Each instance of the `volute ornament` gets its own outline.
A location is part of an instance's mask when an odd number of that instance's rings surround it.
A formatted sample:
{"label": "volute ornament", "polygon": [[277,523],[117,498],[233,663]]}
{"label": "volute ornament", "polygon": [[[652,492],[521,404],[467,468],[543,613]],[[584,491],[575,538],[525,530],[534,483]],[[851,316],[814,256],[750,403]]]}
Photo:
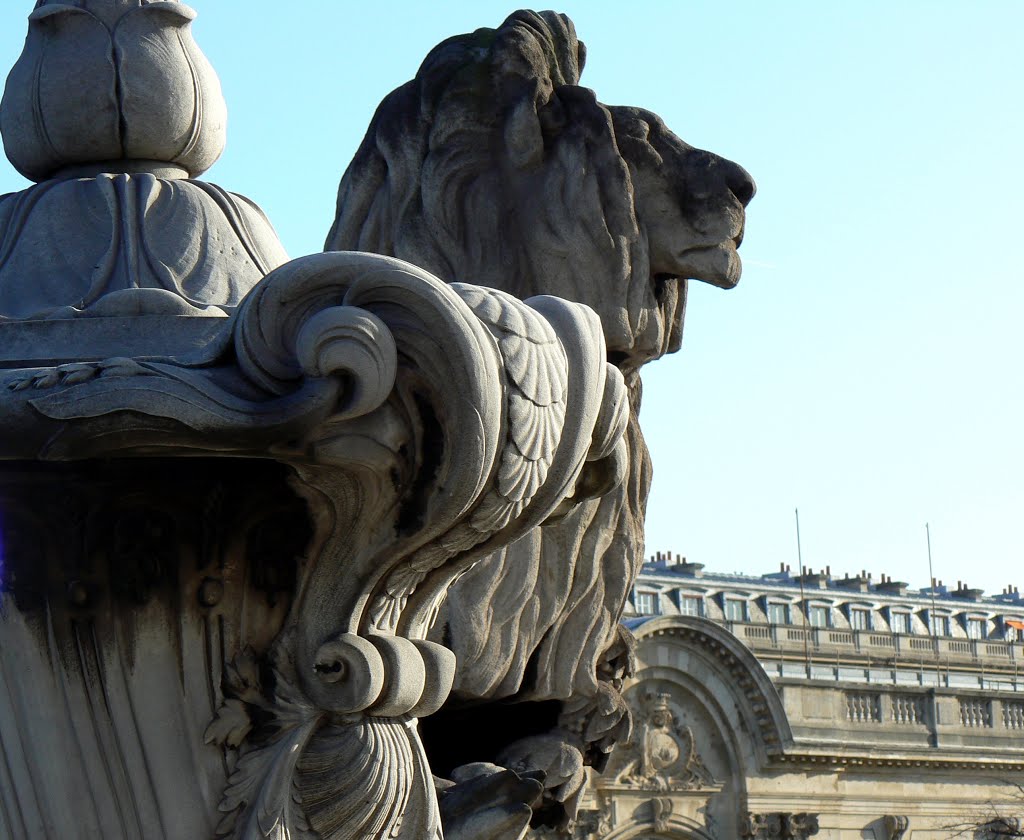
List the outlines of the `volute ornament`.
{"label": "volute ornament", "polygon": [[643,560],[643,521],[652,468],[638,421],[641,366],[680,348],[689,279],[731,289],[740,279],[739,245],[755,183],[740,165],[686,144],[654,114],[641,108],[604,105],[580,82],[588,54],[568,17],[552,12],[518,11],[498,26],[446,39],[427,55],[414,78],[384,98],[339,186],[337,214],[325,248],[367,250],[409,260],[453,284],[468,281],[523,297],[551,294],[585,303],[600,315],[610,362],[620,371],[629,398],[625,435],[613,456],[588,465],[580,486],[589,488],[590,501],[581,497],[515,543],[494,552],[454,581],[429,636],[450,646],[458,658],[451,710],[502,701],[502,716],[532,720],[526,703],[559,702],[563,711],[545,732],[532,732],[500,752],[517,766],[549,773],[549,786],[538,819],[568,830],[581,791],[567,789],[581,764],[603,768],[609,752],[629,731],[628,707],[621,696],[625,632],[618,626],[623,605]]}
{"label": "volute ornament", "polygon": [[[616,625],[634,554],[648,475],[636,422],[639,364],[677,344],[687,272],[729,286],[739,277],[735,250],[752,184],[736,165],[699,153],[713,187],[700,211],[715,240],[685,257],[657,252],[662,238],[625,190],[658,187],[638,157],[598,168],[618,198],[606,228],[584,225],[586,263],[603,266],[609,254],[638,256],[614,281],[612,300],[572,301],[515,284],[537,278],[489,258],[442,279],[430,272],[444,261],[336,249],[290,261],[258,206],[197,178],[222,152],[225,114],[217,79],[190,36],[191,8],[172,0],[40,0],[30,16],[28,38],[0,105],[0,129],[9,158],[37,184],[0,201],[0,840],[78,836],[308,840],[520,840],[533,822],[564,836],[572,831],[588,763],[599,768],[631,727],[621,685],[633,666],[631,638]],[[594,127],[606,145],[647,132],[677,163],[697,160],[646,111],[612,114],[576,85],[584,54],[567,17],[514,14],[496,55],[514,79],[507,150],[520,176],[541,162],[540,127],[562,131],[556,112]],[[435,779],[419,722],[443,716],[454,688],[462,699],[560,700],[556,728],[529,734]],[[536,609],[505,652],[480,671],[464,597],[484,588],[477,609],[500,603],[521,574]],[[653,721],[645,772],[664,772],[662,736],[679,747],[682,732]],[[595,554],[592,542],[617,523],[611,547]],[[463,77],[442,44],[434,57],[464,83]],[[544,592],[540,561],[550,562],[558,585]],[[506,647],[485,632],[478,653]],[[473,213],[470,196],[445,212]],[[691,741],[685,768],[697,774]]]}

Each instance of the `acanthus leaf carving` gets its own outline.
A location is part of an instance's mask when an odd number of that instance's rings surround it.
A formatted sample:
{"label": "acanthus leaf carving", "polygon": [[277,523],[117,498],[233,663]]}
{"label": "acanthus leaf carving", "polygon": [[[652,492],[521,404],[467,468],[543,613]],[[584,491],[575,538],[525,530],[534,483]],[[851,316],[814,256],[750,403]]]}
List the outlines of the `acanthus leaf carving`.
{"label": "acanthus leaf carving", "polygon": [[250,751],[240,758],[236,769],[229,779],[220,807],[226,816],[218,826],[217,835],[235,840],[252,840],[256,838],[272,838],[276,840],[319,840],[310,828],[303,811],[295,777],[297,763],[317,723],[317,718],[312,716],[303,722],[283,731],[276,741]]}
{"label": "acanthus leaf carving", "polygon": [[[374,706],[367,714],[341,714],[315,706],[297,684],[285,637],[277,641],[269,656],[262,658],[247,648],[225,668],[225,700],[206,733],[207,741],[230,747],[241,737],[240,756],[221,799],[218,836],[236,840],[376,840],[433,838],[440,828],[430,774],[412,722],[407,716],[386,717],[401,691],[388,693],[381,678],[367,682],[357,675],[352,650],[372,651],[378,649],[361,638],[341,639],[332,650],[334,657],[345,656],[345,662],[323,660],[325,670],[342,691],[336,695],[341,709]],[[391,663],[390,683],[405,676],[410,662]],[[263,685],[260,672],[273,674],[272,685]],[[453,663],[447,664],[449,675],[454,671]],[[380,668],[381,658],[370,659]]]}
{"label": "acanthus leaf carving", "polygon": [[296,784],[296,766],[303,750],[325,714],[300,698],[286,673],[273,665],[274,687],[272,695],[262,685],[257,657],[248,647],[226,667],[224,688],[228,695],[206,733],[206,742],[235,747],[242,745],[252,728],[252,716],[247,709],[258,709],[271,718],[273,734],[265,741],[257,744],[246,743],[224,792],[219,809],[225,815],[218,826],[218,836],[244,840],[252,838],[271,838],[283,840],[316,840],[303,813]]}

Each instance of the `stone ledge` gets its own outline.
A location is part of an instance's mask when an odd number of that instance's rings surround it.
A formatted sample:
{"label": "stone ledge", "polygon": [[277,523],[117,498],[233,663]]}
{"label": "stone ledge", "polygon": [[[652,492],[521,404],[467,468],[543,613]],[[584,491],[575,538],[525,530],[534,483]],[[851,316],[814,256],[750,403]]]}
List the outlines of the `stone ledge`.
{"label": "stone ledge", "polygon": [[115,357],[147,358],[177,356],[202,352],[229,338],[230,318],[180,316],[159,314],[137,317],[106,317],[25,321],[0,321],[0,368],[16,369],[48,366],[77,361],[99,361]]}

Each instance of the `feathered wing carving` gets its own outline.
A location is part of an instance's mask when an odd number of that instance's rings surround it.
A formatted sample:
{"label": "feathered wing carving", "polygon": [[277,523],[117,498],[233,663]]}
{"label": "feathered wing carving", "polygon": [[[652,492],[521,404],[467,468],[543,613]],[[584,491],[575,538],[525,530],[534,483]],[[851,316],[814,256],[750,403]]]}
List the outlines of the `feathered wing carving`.
{"label": "feathered wing carving", "polygon": [[[627,442],[612,467],[627,478],[616,493],[586,504],[470,570],[455,586],[436,623],[436,638],[450,638],[460,655],[457,689],[469,699],[563,699],[579,692],[595,696],[598,670],[643,555],[643,519],[651,465],[635,416],[640,404],[640,367],[680,347],[688,277],[730,288],[740,277],[735,248],[755,185],[738,165],[682,142],[654,115],[640,109],[605,106],[579,82],[587,54],[568,17],[551,12],[518,11],[497,28],[448,39],[428,54],[414,79],[392,92],[381,104],[339,187],[336,219],[325,244],[328,249],[358,248],[397,256],[422,265],[449,282],[468,281],[523,297],[546,292],[589,304],[601,317],[610,355],[630,387],[632,417]],[[719,261],[690,260],[713,239]]]}
{"label": "feathered wing carving", "polygon": [[650,475],[650,460],[634,414],[625,433],[630,468],[623,483],[599,499],[584,501],[560,521],[538,529],[468,570],[453,588],[439,614],[433,637],[438,639],[447,623],[472,618],[476,632],[467,623],[448,639],[460,662],[455,691],[464,697],[519,697],[523,699],[567,698],[574,695],[593,696],[597,690],[597,672],[584,664],[597,661],[611,641],[623,603],[643,557],[635,535],[641,532]]}
{"label": "feathered wing carving", "polygon": [[497,345],[507,379],[505,443],[501,451],[499,471],[495,487],[473,514],[472,524],[482,532],[493,532],[501,529],[524,510],[545,480],[560,439],[566,411],[567,387],[567,359],[563,348],[549,323],[515,298],[502,292],[454,283],[454,289],[488,328]]}

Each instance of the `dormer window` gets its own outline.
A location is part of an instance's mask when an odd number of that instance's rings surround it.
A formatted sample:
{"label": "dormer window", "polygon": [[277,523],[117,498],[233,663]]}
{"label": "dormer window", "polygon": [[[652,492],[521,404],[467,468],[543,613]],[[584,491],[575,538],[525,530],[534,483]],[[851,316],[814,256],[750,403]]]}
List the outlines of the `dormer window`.
{"label": "dormer window", "polygon": [[933,636],[947,637],[951,635],[950,630],[949,616],[940,614],[929,614],[929,628]]}
{"label": "dormer window", "polygon": [[868,608],[852,606],[849,610],[849,620],[851,629],[865,631],[871,630],[871,612]]}
{"label": "dormer window", "polygon": [[724,598],[723,612],[727,621],[742,622],[747,621],[746,604],[745,600],[738,598]]}
{"label": "dormer window", "polygon": [[890,615],[890,628],[892,633],[905,635],[911,633],[911,616],[909,612],[893,611]]}
{"label": "dormer window", "polygon": [[825,628],[829,626],[830,622],[830,614],[831,610],[828,606],[811,604],[808,610],[808,618],[810,625],[814,627]]}
{"label": "dormer window", "polygon": [[1018,618],[1004,618],[1003,623],[1005,640],[1011,642],[1024,640],[1024,621]]}
{"label": "dormer window", "polygon": [[968,617],[966,621],[966,630],[969,638],[979,640],[987,637],[987,620],[982,618],[972,618]]}
{"label": "dormer window", "polygon": [[784,603],[779,603],[769,602],[767,605],[767,615],[769,623],[774,624],[785,624],[789,623],[788,605]]}
{"label": "dormer window", "polygon": [[660,614],[659,601],[658,593],[639,591],[636,594],[636,610],[639,615],[656,615]]}
{"label": "dormer window", "polygon": [[684,615],[694,616],[698,617],[702,615],[703,609],[703,597],[692,595],[682,595],[679,600],[680,612]]}

